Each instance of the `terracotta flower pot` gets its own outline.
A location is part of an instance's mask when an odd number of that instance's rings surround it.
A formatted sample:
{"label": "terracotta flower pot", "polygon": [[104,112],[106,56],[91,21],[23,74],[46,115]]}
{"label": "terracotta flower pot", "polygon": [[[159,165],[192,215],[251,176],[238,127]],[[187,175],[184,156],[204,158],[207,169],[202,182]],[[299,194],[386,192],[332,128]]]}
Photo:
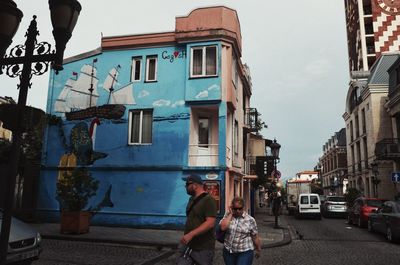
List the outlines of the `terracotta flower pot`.
{"label": "terracotta flower pot", "polygon": [[77,212],[62,211],[61,213],[60,228],[60,233],[65,234],[79,234],[88,233],[89,231],[90,212],[83,211]]}

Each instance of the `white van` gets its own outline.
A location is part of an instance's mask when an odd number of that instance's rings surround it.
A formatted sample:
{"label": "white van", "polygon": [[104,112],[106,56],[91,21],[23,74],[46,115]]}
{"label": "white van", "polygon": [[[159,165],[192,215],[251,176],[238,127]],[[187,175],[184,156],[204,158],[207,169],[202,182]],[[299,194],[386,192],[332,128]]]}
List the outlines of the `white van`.
{"label": "white van", "polygon": [[318,194],[314,193],[303,193],[299,195],[297,211],[297,217],[301,217],[306,216],[314,217],[320,220],[321,218],[321,204],[320,199]]}

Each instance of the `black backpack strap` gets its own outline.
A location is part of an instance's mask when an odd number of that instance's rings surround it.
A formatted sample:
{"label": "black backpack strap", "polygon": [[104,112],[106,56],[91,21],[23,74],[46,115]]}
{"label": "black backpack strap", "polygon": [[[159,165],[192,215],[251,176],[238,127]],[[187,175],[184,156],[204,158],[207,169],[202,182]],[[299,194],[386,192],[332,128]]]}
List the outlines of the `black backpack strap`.
{"label": "black backpack strap", "polygon": [[188,216],[190,212],[197,203],[204,197],[208,194],[207,192],[203,192],[203,193],[199,195],[199,196],[195,198],[190,206],[186,211],[186,215]]}

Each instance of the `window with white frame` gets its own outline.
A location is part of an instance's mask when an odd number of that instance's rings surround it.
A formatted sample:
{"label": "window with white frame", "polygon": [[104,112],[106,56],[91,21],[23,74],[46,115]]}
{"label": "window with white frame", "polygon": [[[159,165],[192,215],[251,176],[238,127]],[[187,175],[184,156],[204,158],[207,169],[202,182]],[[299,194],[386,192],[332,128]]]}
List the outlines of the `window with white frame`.
{"label": "window with white frame", "polygon": [[141,73],[142,61],[142,57],[133,57],[132,60],[132,68],[131,77],[131,81],[140,81],[141,79]]}
{"label": "window with white frame", "polygon": [[146,61],[146,82],[152,82],[157,81],[157,56],[147,56]]}
{"label": "window with white frame", "polygon": [[201,47],[193,47],[191,50],[191,62],[190,77],[196,77],[217,76],[217,46],[203,46]]}
{"label": "window with white frame", "polygon": [[149,109],[144,110],[131,110],[129,113],[129,144],[148,144],[152,143],[152,130],[153,114],[153,110]]}

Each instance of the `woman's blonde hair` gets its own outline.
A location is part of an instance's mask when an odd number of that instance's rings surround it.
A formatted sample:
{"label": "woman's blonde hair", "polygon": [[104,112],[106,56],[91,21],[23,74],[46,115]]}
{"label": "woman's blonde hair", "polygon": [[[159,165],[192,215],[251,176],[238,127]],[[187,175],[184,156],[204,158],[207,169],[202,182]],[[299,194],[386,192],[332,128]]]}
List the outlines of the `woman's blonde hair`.
{"label": "woman's blonde hair", "polygon": [[233,205],[234,203],[238,203],[242,206],[246,205],[245,204],[245,202],[243,198],[238,196],[237,196],[233,198],[231,204]]}

